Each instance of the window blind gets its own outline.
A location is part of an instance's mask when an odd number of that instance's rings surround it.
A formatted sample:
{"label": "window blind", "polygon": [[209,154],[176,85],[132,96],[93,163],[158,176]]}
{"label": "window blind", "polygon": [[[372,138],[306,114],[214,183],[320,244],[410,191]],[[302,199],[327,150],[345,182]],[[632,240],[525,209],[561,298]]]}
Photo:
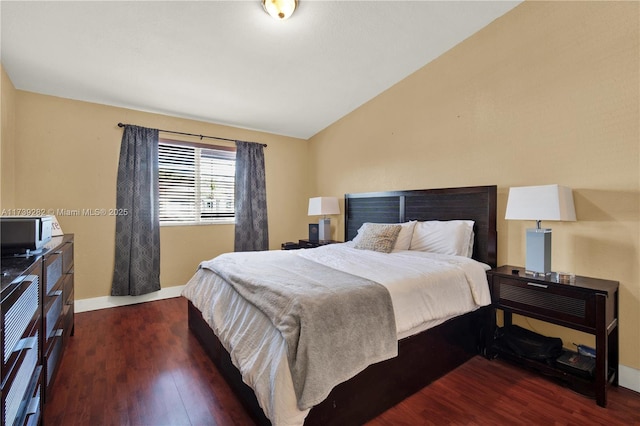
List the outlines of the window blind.
{"label": "window blind", "polygon": [[235,151],[172,143],[163,141],[159,143],[159,215],[161,224],[213,223],[234,218]]}

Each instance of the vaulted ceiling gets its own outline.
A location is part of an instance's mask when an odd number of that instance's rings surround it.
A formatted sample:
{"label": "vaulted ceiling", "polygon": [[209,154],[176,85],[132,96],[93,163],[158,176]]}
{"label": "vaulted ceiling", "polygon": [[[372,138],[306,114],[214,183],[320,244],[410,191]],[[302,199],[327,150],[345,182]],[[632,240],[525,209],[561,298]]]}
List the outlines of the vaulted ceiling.
{"label": "vaulted ceiling", "polygon": [[164,114],[307,139],[425,65],[518,5],[520,1],[325,1],[301,0],[294,15],[286,21],[275,21],[263,11],[260,0],[248,1],[135,1],[113,2],[4,1],[0,2],[2,64],[17,89],[61,97]]}

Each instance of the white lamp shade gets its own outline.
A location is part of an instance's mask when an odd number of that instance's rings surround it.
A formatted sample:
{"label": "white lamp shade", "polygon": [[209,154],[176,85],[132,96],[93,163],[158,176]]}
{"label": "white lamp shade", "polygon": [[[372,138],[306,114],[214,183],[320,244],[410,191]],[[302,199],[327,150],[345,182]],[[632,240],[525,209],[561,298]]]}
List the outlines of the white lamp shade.
{"label": "white lamp shade", "polygon": [[308,214],[309,216],[320,215],[331,215],[340,214],[340,211],[337,198],[335,197],[316,197],[309,199]]}
{"label": "white lamp shade", "polygon": [[514,220],[532,220],[539,221],[543,220],[560,221],[576,221],[576,216],[571,188],[554,184],[554,185],[515,187],[510,188],[508,198],[505,219]]}

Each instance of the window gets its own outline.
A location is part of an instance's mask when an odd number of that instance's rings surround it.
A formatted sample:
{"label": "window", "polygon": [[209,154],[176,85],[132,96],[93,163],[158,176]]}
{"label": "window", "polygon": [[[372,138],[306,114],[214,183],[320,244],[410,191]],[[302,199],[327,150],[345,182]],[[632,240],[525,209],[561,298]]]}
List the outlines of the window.
{"label": "window", "polygon": [[159,216],[161,224],[185,224],[227,222],[234,219],[235,149],[223,147],[213,147],[162,140],[159,144]]}

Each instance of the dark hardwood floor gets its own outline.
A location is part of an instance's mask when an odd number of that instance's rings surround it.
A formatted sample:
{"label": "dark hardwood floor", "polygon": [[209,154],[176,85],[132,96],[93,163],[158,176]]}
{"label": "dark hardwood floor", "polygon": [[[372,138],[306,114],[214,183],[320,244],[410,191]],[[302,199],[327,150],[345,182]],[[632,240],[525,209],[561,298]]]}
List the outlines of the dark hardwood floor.
{"label": "dark hardwood floor", "polygon": [[[44,425],[251,425],[252,421],[187,328],[187,302],[183,297],[76,314],[75,336],[71,338],[44,411]],[[640,394],[621,388],[610,388],[608,408],[604,409],[596,405],[595,401],[559,386],[543,378],[500,361],[476,357],[467,363],[371,421],[369,425],[618,425],[640,425]]]}

